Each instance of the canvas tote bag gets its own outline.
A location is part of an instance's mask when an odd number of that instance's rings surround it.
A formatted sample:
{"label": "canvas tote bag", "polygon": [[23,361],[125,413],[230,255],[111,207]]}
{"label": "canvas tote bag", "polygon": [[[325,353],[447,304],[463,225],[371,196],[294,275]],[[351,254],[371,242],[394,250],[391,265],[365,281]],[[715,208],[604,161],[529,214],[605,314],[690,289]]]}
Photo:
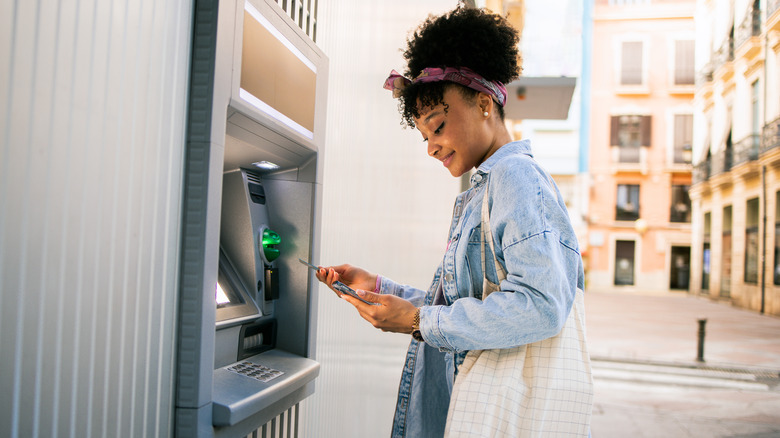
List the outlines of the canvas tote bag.
{"label": "canvas tote bag", "polygon": [[[558,335],[542,341],[513,348],[469,351],[461,367],[454,383],[448,411],[445,433],[445,437],[588,437],[593,399],[592,373],[585,341],[584,292],[578,288],[573,307],[562,330]],[[483,300],[492,292],[500,290],[500,281],[506,278],[506,272],[496,259],[489,219],[487,186],[482,206],[482,257],[483,273],[486,272],[484,241],[489,242],[493,255],[493,262],[499,277],[499,285],[483,279]]]}

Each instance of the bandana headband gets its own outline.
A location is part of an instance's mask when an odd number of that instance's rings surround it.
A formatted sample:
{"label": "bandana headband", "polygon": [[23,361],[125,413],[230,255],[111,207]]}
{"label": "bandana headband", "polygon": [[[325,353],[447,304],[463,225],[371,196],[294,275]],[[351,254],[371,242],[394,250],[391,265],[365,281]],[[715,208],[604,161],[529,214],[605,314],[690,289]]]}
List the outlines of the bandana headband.
{"label": "bandana headband", "polygon": [[417,77],[412,80],[405,77],[393,69],[384,84],[384,88],[393,91],[393,97],[397,98],[405,87],[413,83],[421,82],[423,83],[443,81],[450,81],[472,89],[481,92],[491,95],[496,102],[503,107],[506,103],[507,93],[505,86],[501,82],[495,81],[489,81],[482,77],[472,70],[466,67],[456,68],[425,68]]}

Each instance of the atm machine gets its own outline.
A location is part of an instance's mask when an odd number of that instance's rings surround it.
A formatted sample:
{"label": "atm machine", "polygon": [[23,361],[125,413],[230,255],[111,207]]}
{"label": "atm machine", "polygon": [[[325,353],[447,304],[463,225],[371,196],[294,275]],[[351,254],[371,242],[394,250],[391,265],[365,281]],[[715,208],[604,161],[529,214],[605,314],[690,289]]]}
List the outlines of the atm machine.
{"label": "atm machine", "polygon": [[[324,121],[328,60],[308,36],[271,0],[220,0],[216,38],[211,145],[209,162],[208,214],[214,215],[218,205],[219,226],[212,220],[205,230],[205,284],[212,289],[216,309],[213,344],[213,374],[200,373],[200,385],[210,385],[210,400],[195,400],[191,409],[179,401],[177,435],[185,435],[196,429],[198,436],[298,436],[298,403],[313,393],[320,366],[314,358],[317,280],[297,258],[318,262],[322,148],[324,144]],[[209,273],[217,267],[216,284],[210,286]],[[207,20],[196,13],[196,35],[199,21]],[[209,394],[206,387],[195,393]]]}

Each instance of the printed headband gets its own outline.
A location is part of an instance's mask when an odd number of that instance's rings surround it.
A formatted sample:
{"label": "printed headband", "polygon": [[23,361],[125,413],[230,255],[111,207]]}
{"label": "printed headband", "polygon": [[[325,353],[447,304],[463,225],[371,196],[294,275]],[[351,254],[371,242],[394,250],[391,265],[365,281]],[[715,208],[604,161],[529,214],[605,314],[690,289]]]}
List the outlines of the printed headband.
{"label": "printed headband", "polygon": [[425,68],[417,77],[412,80],[405,77],[393,69],[384,84],[384,88],[393,91],[393,97],[399,97],[402,89],[410,84],[419,82],[428,83],[426,82],[448,81],[453,82],[478,91],[491,95],[497,103],[503,107],[506,103],[507,93],[505,86],[501,82],[495,81],[489,81],[479,75],[467,67],[455,68],[446,67],[448,68]]}

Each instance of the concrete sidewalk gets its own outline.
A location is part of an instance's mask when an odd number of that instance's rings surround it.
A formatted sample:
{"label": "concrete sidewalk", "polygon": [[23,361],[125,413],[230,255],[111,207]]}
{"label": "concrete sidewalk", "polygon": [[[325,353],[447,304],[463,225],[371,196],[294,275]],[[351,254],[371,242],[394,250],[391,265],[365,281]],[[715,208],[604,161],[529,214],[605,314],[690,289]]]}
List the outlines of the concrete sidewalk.
{"label": "concrete sidewalk", "polygon": [[[780,319],[683,293],[658,295],[631,293],[618,294],[588,291],[585,298],[589,349],[593,360],[595,395],[591,432],[594,438],[656,438],[743,437],[780,437]],[[699,318],[707,318],[703,362],[697,361]]]}
{"label": "concrete sidewalk", "polygon": [[699,319],[706,319],[704,342],[704,364],[711,366],[780,370],[780,318],[734,307],[724,302],[716,302],[682,292],[657,295],[634,293],[615,293],[587,291],[585,298],[587,335],[591,357],[598,360],[623,360],[654,361],[685,364],[697,364]]}

